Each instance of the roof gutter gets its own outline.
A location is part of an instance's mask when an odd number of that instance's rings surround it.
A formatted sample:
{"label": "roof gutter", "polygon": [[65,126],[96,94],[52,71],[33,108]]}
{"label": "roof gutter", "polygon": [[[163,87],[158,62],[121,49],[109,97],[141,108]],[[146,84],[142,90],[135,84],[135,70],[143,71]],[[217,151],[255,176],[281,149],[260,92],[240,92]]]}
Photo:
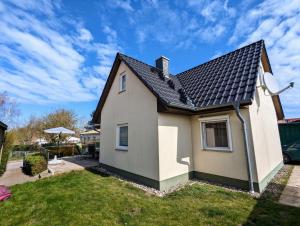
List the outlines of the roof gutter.
{"label": "roof gutter", "polygon": [[248,136],[247,128],[247,124],[245,120],[241,114],[240,109],[240,102],[234,102],[233,105],[234,108],[237,116],[242,124],[243,130],[244,141],[245,151],[247,162],[248,177],[249,185],[249,191],[250,193],[254,193],[254,187],[252,171],[252,164],[250,154],[250,150]]}
{"label": "roof gutter", "polygon": [[[227,103],[223,104],[210,106],[206,107],[189,107],[189,108],[185,106],[180,106],[177,104],[173,102],[167,102],[167,106],[184,110],[186,110],[197,113],[202,111],[215,109],[220,108],[226,107],[230,107],[232,106],[232,102]],[[239,107],[241,105],[248,105],[252,104],[252,101],[240,101],[239,103]]]}

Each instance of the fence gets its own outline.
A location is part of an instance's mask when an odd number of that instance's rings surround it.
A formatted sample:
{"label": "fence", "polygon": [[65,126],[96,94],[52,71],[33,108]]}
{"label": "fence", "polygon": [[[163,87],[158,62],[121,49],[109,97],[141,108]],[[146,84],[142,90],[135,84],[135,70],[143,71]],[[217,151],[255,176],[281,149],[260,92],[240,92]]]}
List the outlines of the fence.
{"label": "fence", "polygon": [[10,158],[15,159],[13,158],[18,159],[23,158],[28,155],[30,154],[39,153],[43,154],[48,160],[49,158],[49,152],[46,148],[38,146],[37,145],[34,149],[26,150],[25,151],[19,150],[15,150],[11,151],[10,156]]}
{"label": "fence", "polygon": [[292,122],[294,123],[289,123],[279,124],[279,130],[281,142],[281,145],[284,146],[290,145],[296,142],[300,142],[300,123]]}

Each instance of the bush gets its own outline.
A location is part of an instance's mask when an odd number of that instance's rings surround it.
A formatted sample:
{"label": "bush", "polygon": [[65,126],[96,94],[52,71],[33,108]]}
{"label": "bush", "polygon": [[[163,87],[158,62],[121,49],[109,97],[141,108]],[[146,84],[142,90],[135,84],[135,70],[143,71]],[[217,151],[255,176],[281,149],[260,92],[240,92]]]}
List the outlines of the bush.
{"label": "bush", "polygon": [[0,162],[0,176],[2,176],[6,170],[6,168],[10,153],[13,146],[13,145],[15,138],[12,132],[6,132],[5,135],[5,139],[3,147],[2,154]]}
{"label": "bush", "polygon": [[14,145],[12,151],[15,152],[38,152],[39,150],[39,146],[36,144],[22,144],[18,145]]}
{"label": "bush", "polygon": [[70,156],[75,155],[80,153],[80,148],[76,145],[63,145],[58,148],[57,146],[49,146],[45,148],[48,149],[49,153],[52,157],[55,155],[62,157],[66,156]]}
{"label": "bush", "polygon": [[47,160],[44,155],[43,155],[40,153],[34,153],[36,154],[31,154],[26,156],[23,161],[23,169],[24,173],[29,175],[34,176],[46,170],[47,170]]}

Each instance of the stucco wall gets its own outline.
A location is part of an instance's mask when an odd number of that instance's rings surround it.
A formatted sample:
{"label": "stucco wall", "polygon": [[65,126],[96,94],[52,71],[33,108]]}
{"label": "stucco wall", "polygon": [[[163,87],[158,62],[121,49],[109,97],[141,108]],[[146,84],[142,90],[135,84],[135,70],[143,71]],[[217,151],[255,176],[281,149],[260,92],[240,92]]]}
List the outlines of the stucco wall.
{"label": "stucco wall", "polygon": [[[234,111],[229,111],[225,112],[213,114],[208,114],[197,116],[192,116],[192,131],[194,164],[194,170],[198,172],[206,173],[226,177],[248,181],[247,164],[245,155],[244,140],[242,130],[242,126]],[[231,129],[232,145],[232,152],[227,152],[208,150],[203,150],[201,140],[202,133],[200,129],[200,125],[199,118],[202,117],[221,116],[223,115],[229,115],[229,120]],[[250,125],[248,109],[244,109],[240,111],[246,120],[248,125]],[[252,169],[253,169],[254,181],[257,181],[257,176],[255,168],[255,163],[253,160]],[[252,150],[253,146],[252,147],[251,129],[249,126],[248,129],[250,136],[250,149]],[[251,158],[254,159],[253,150],[251,152]]]}
{"label": "stucco wall", "polygon": [[193,170],[192,142],[191,121],[189,116],[184,115],[163,113],[159,113],[158,118],[158,132],[159,138],[158,142],[159,146],[159,176],[160,180],[163,180],[180,175],[185,174]]}
{"label": "stucco wall", "polygon": [[[101,151],[100,162],[123,170],[157,180],[159,179],[158,154],[158,123],[157,102],[156,98],[131,71],[124,63],[121,63],[101,113],[101,136],[100,140],[101,144]],[[123,123],[128,123],[128,151],[115,150],[116,144],[116,126]],[[125,92],[119,93],[119,74],[125,71],[127,76],[126,88]]]}
{"label": "stucco wall", "polygon": [[260,181],[266,177],[276,166],[282,162],[282,155],[280,139],[278,127],[276,114],[272,99],[268,92],[264,92],[260,86],[256,90],[255,98],[253,104],[249,108],[254,148],[258,175],[258,180]]}

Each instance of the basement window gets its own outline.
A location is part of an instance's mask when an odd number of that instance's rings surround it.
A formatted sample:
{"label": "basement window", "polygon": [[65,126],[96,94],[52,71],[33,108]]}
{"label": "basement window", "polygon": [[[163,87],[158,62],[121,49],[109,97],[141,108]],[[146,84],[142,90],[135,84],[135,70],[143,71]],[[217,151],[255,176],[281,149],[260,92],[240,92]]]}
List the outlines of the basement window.
{"label": "basement window", "polygon": [[217,116],[219,117],[201,118],[200,120],[201,138],[202,148],[205,150],[228,151],[232,151],[231,139],[231,135],[229,120],[229,116],[221,116],[223,117]]}
{"label": "basement window", "polygon": [[122,125],[117,125],[116,138],[116,149],[121,150],[128,150],[128,124],[120,124]]}
{"label": "basement window", "polygon": [[120,74],[119,83],[119,92],[122,92],[126,90],[126,74],[122,74],[121,76]]}

